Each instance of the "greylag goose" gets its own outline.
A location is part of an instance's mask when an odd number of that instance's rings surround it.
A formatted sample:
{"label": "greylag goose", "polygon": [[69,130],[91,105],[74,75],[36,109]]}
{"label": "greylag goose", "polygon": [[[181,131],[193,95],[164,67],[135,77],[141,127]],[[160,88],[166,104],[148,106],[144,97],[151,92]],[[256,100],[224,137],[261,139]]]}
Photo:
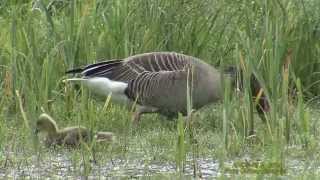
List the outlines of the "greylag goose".
{"label": "greylag goose", "polygon": [[[45,141],[44,141],[46,146],[63,145],[75,147],[80,145],[82,141],[85,142],[89,142],[91,136],[90,132],[87,128],[79,126],[69,127],[61,129],[59,129],[57,125],[55,120],[50,116],[48,114],[42,113],[36,122],[35,134],[39,134],[37,133],[42,132],[46,133]],[[97,142],[111,142],[113,139],[113,134],[110,132],[97,132],[94,137],[94,139],[95,137]]]}
{"label": "greylag goose", "polygon": [[[112,93],[112,100],[126,104],[137,104],[136,110],[133,117],[134,123],[140,119],[140,115],[144,113],[151,113],[156,112],[168,116],[175,116],[180,112],[186,116],[187,110],[187,85],[191,88],[192,106],[193,109],[198,109],[206,105],[217,101],[223,97],[221,78],[221,73],[216,69],[198,58],[178,53],[170,52],[151,52],[128,57],[124,59],[118,59],[100,62],[88,65],[82,68],[71,69],[65,73],[70,74],[80,74],[80,77],[67,79],[66,81],[80,81],[87,86],[90,90],[99,95],[106,96]],[[257,106],[258,113],[261,114],[269,110],[269,103],[263,93]],[[253,76],[251,84],[252,92],[254,97],[257,95],[261,87],[257,79]],[[227,76],[231,77],[234,83],[237,71],[231,68]]]}

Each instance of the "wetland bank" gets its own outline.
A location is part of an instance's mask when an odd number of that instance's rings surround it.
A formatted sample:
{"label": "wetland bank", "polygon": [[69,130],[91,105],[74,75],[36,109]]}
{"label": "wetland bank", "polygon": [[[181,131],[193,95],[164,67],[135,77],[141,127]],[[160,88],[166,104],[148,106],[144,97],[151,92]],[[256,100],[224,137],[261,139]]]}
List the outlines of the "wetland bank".
{"label": "wetland bank", "polygon": [[[41,177],[64,178],[95,178],[112,177],[135,178],[191,178],[195,177],[210,178],[235,178],[240,179],[275,178],[318,179],[320,162],[319,151],[320,127],[319,123],[320,111],[319,107],[320,83],[320,0],[261,0],[246,1],[194,0],[109,1],[97,0],[92,1],[62,0],[51,1],[26,0],[24,1],[1,1],[0,8],[0,172],[0,178],[34,178]],[[227,86],[223,102],[204,107],[192,116],[192,121],[185,121],[182,116],[171,121],[157,114],[143,116],[138,127],[132,127],[130,110],[110,103],[108,99],[99,99],[82,86],[62,83],[67,77],[64,72],[70,68],[96,62],[100,59],[114,59],[151,51],[173,51],[195,56],[216,67],[222,67],[226,65],[236,65],[245,69],[244,93],[229,92]],[[73,149],[61,147],[47,148],[33,133],[37,119],[42,112],[50,114],[62,128],[81,124],[94,132],[101,131],[109,131],[115,134],[117,140],[109,144],[84,143],[78,148]],[[250,99],[248,76],[252,71],[261,83],[271,103],[271,112],[267,114],[267,120],[264,124],[259,118]],[[248,134],[253,123],[255,133],[252,137]]]}

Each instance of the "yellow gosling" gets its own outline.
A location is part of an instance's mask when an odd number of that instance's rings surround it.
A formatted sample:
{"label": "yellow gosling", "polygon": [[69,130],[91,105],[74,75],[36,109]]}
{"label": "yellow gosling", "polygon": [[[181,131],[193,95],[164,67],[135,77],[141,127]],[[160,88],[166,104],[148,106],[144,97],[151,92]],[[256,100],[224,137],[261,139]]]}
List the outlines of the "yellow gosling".
{"label": "yellow gosling", "polygon": [[[87,128],[79,126],[67,127],[68,128],[59,129],[55,121],[52,117],[47,114],[43,113],[39,117],[36,123],[36,127],[35,132],[37,135],[40,131],[41,132],[45,133],[46,137],[45,138],[45,145],[47,146],[58,145],[75,146],[79,146],[83,140],[84,143],[85,142],[89,142],[91,138],[90,137],[91,133],[90,132]],[[109,132],[97,132],[94,136],[97,142],[111,142],[113,139],[113,133]]]}

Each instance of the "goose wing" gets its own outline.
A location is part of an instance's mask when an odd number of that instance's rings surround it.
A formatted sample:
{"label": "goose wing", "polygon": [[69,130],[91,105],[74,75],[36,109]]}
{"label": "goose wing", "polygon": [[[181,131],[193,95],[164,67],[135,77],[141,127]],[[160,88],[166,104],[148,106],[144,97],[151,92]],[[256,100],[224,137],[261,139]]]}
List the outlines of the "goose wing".
{"label": "goose wing", "polygon": [[86,77],[105,77],[111,80],[124,82],[128,82],[135,79],[142,73],[146,71],[149,72],[174,71],[180,71],[184,69],[186,65],[192,61],[193,57],[177,53],[171,52],[154,52],[150,53],[146,53],[133,56],[123,59],[119,59],[99,62],[94,64],[91,64],[83,68],[78,68],[67,71],[66,73],[80,73]]}

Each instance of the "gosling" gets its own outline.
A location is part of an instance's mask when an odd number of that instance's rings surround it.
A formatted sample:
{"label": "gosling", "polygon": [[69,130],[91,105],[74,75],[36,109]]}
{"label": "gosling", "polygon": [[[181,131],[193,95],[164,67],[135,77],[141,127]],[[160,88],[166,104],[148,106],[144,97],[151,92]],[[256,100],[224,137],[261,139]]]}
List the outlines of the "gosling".
{"label": "gosling", "polygon": [[[47,147],[58,145],[75,147],[80,145],[82,141],[87,143],[90,142],[92,135],[90,131],[87,128],[79,126],[69,127],[61,129],[59,129],[57,125],[55,120],[50,116],[44,113],[39,116],[39,117],[36,123],[36,127],[35,132],[36,136],[39,132],[41,132],[45,133],[45,138],[44,142]],[[112,142],[114,138],[113,133],[109,132],[97,132],[93,137],[96,141],[97,142]]]}

